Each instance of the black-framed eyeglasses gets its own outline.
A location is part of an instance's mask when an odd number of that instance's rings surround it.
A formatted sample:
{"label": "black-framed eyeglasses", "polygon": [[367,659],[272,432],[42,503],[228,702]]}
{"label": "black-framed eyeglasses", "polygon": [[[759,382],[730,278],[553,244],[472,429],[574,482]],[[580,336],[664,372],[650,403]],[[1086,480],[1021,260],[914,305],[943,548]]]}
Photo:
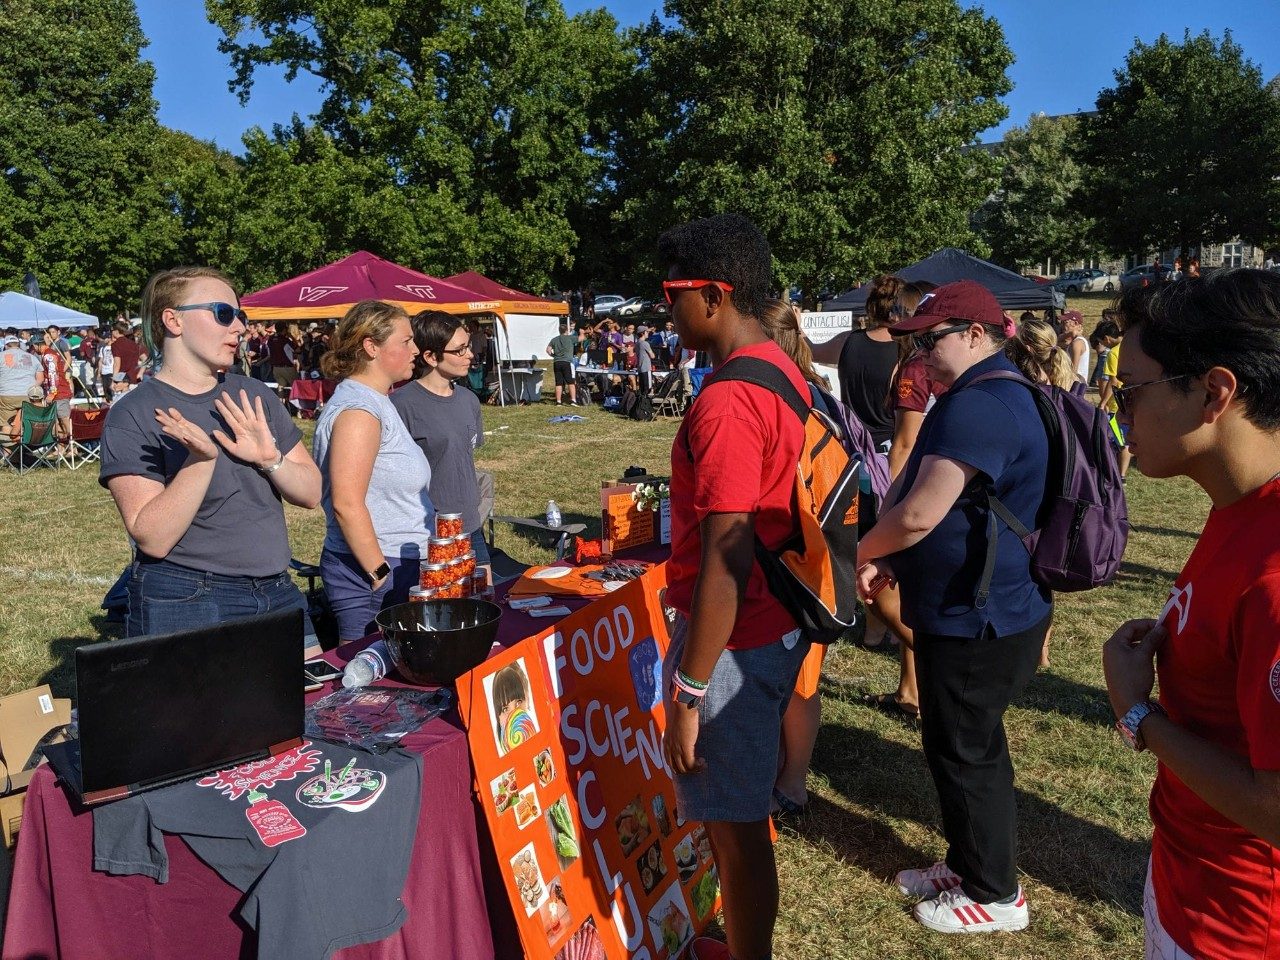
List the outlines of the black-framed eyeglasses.
{"label": "black-framed eyeglasses", "polygon": [[448,349],[441,351],[444,353],[454,355],[460,357],[474,352],[469,343],[459,348],[450,350]]}
{"label": "black-framed eyeglasses", "polygon": [[1180,375],[1160,379],[1144,381],[1113,389],[1112,394],[1115,399],[1118,413],[1125,415],[1130,415],[1132,408],[1132,401],[1131,394],[1140,388],[1151,385],[1186,380],[1191,375]]}
{"label": "black-framed eyeglasses", "polygon": [[914,340],[917,347],[924,352],[932,351],[940,339],[950,334],[966,330],[972,325],[969,323],[958,323],[941,329],[922,332],[914,334]]}
{"label": "black-framed eyeglasses", "polygon": [[181,312],[193,310],[209,310],[213,315],[216,322],[225,327],[230,327],[237,319],[247,327],[248,323],[248,318],[245,312],[237,306],[223,302],[208,302],[176,306],[172,308],[177,312]]}

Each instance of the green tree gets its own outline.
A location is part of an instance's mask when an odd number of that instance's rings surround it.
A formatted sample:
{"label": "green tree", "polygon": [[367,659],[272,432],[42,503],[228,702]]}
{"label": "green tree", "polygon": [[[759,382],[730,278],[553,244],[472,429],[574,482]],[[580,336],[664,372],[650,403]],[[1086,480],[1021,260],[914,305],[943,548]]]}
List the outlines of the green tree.
{"label": "green tree", "polygon": [[28,267],[37,271],[45,296],[101,316],[135,300],[144,279],[164,255],[157,250],[156,225],[168,215],[165,199],[152,172],[152,158],[160,132],[152,96],[153,69],[139,57],[145,42],[132,0],[6,0],[0,7],[0,283],[15,288]]}
{"label": "green tree", "polygon": [[[331,151],[319,170],[334,177],[328,186],[356,185],[362,195],[307,212],[307,195],[325,189],[280,184],[299,215],[372,218],[344,222],[347,236],[365,235],[372,250],[434,273],[481,267],[512,283],[540,289],[570,266],[579,237],[569,218],[597,186],[605,163],[600,149],[607,133],[598,122],[613,86],[626,76],[629,63],[612,17],[599,10],[568,18],[557,0],[502,0],[481,4],[449,0],[205,0],[210,19],[225,33],[221,48],[230,55],[237,74],[233,87],[247,97],[258,65],[283,65],[290,76],[306,70],[326,83],[327,97],[316,119],[319,131],[276,131],[273,145],[251,144],[246,172],[249,180],[277,176],[278,160],[292,150]],[[324,226],[329,239],[302,238],[306,249],[328,256],[334,227]],[[314,229],[294,221],[290,231]]]}
{"label": "green tree", "polygon": [[1137,41],[1123,68],[1115,72],[1116,85],[1099,92],[1096,115],[1085,121],[1082,156],[1087,166],[1081,207],[1097,220],[1099,238],[1111,249],[1136,251],[1176,244],[1184,263],[1195,246],[1238,236],[1247,241],[1262,242],[1274,235],[1280,215],[1280,100],[1265,88],[1261,74],[1227,33],[1219,43],[1206,32],[1194,37],[1187,33],[1180,44],[1163,35],[1151,46]]}
{"label": "green tree", "polygon": [[671,0],[665,6],[671,27],[654,20],[632,36],[642,63],[625,98],[611,179],[618,186],[614,214],[641,262],[651,256],[654,233],[678,220],[733,209],[752,217],[771,239],[779,285],[800,284],[807,292],[883,269],[895,269],[947,243],[981,248],[969,227],[969,214],[992,192],[998,162],[983,151],[966,150],[979,132],[999,122],[1007,112],[997,98],[1011,88],[1004,72],[1013,59],[997,22],[952,0],[923,0],[911,4],[874,0]]}
{"label": "green tree", "polygon": [[1049,258],[1060,261],[1074,260],[1093,252],[1092,221],[1079,212],[1075,195],[1082,183],[1081,167],[1076,158],[1080,124],[1075,116],[1053,117],[1033,116],[1025,127],[1014,127],[1006,133],[998,150],[1003,163],[998,189],[976,213],[975,225],[992,250],[993,260],[1017,269]]}

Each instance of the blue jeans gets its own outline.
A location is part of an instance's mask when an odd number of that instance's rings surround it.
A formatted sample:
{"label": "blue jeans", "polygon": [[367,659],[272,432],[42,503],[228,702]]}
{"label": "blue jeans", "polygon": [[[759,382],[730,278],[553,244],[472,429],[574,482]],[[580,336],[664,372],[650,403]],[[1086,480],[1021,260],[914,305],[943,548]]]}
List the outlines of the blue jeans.
{"label": "blue jeans", "polygon": [[488,565],[491,561],[491,556],[486,542],[483,535],[483,524],[470,534],[471,547],[475,554],[477,565]]}
{"label": "blue jeans", "polygon": [[340,641],[360,639],[377,630],[374,618],[385,607],[407,602],[409,589],[419,584],[419,560],[415,558],[384,557],[392,571],[386,582],[376,591],[372,590],[364,570],[353,555],[327,549],[322,551],[320,563],[321,575],[330,607],[338,623]]}
{"label": "blue jeans", "polygon": [[254,616],[281,610],[298,609],[304,612],[304,648],[317,643],[315,630],[307,614],[305,598],[287,572],[265,577],[232,576],[205,572],[162,561],[133,562],[130,569],[126,631],[128,637],[169,633],[216,624],[230,619]]}

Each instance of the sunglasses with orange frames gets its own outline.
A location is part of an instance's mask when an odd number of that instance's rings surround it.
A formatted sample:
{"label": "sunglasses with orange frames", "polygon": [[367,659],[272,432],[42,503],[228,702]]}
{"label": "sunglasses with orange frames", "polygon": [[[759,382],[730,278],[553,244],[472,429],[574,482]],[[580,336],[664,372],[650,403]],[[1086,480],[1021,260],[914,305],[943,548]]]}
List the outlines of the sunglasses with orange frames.
{"label": "sunglasses with orange frames", "polygon": [[665,298],[669,305],[673,303],[673,291],[700,289],[709,285],[714,285],[725,291],[732,292],[734,288],[731,284],[718,280],[694,279],[664,280],[662,285]]}

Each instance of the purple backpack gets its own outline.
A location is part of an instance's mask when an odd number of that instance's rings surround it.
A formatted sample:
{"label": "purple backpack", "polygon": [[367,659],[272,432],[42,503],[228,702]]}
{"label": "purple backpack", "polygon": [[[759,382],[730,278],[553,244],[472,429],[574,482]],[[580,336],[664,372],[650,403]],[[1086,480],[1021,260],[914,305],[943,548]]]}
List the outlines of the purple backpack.
{"label": "purple backpack", "polygon": [[1033,581],[1055,592],[1083,591],[1112,582],[1117,573],[1127,542],[1129,527],[1125,497],[1114,448],[1110,442],[1107,414],[1075,393],[1047,385],[1037,385],[1016,372],[998,370],[976,376],[969,384],[1004,378],[1024,384],[1030,391],[1048,435],[1049,455],[1045,496],[1037,516],[1036,529],[1030,531],[996,497],[988,493],[989,502],[986,559],[975,606],[985,607],[995,566],[997,535],[996,520],[1001,520],[1021,538],[1031,557],[1030,571]]}

